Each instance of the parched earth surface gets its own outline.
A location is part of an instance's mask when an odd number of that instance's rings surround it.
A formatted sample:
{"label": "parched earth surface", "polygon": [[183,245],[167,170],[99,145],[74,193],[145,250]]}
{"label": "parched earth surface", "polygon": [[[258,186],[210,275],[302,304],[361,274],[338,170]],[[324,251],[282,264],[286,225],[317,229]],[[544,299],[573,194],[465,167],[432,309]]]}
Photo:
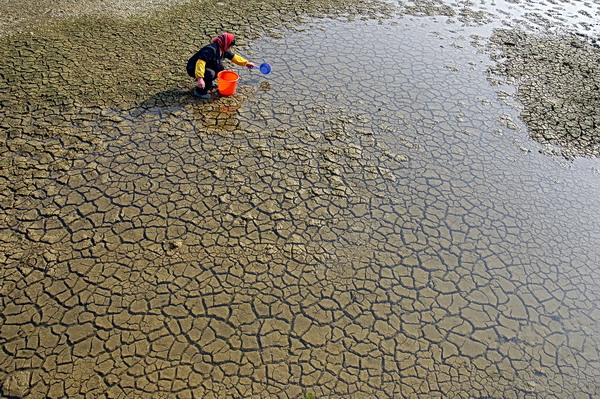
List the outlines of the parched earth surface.
{"label": "parched earth surface", "polygon": [[529,128],[531,136],[538,142],[551,144],[559,148],[558,152],[567,158],[572,159],[579,156],[596,157],[600,154],[600,70],[600,49],[575,37],[548,37],[511,30],[498,30],[492,40],[493,45],[500,50],[497,56],[500,62],[492,68],[493,72],[501,76],[506,76],[519,82],[517,97],[523,105],[522,118]]}
{"label": "parched earth surface", "polygon": [[[160,2],[94,2],[84,9],[66,2],[54,3],[44,15],[40,2],[15,9],[11,2],[0,6],[12,16],[3,22],[0,113],[0,376],[3,397],[36,398],[300,398],[313,392],[316,397],[447,398],[594,398],[600,396],[600,231],[598,134],[598,53],[593,41],[598,5],[587,4],[573,11],[582,19],[570,19],[571,2],[482,3],[313,1],[189,2],[162,9]],[[239,34],[239,51],[251,60],[271,62],[271,75],[241,69],[237,95],[201,101],[188,94],[193,83],[184,73],[185,62],[194,51],[223,29]]]}

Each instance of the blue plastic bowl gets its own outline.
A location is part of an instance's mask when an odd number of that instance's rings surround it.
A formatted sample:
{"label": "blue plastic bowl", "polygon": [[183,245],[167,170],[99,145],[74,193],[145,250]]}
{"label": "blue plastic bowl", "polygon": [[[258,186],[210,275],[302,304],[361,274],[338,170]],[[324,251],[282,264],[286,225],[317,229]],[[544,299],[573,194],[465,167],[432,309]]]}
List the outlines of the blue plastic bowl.
{"label": "blue plastic bowl", "polygon": [[270,73],[271,71],[271,66],[267,63],[262,63],[259,67],[260,72],[265,75]]}

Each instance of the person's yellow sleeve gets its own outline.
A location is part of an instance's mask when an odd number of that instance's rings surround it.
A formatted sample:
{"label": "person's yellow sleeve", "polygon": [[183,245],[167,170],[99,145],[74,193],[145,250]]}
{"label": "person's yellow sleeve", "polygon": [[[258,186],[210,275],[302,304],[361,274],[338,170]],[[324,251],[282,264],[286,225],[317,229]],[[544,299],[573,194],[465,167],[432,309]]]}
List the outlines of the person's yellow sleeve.
{"label": "person's yellow sleeve", "polygon": [[236,64],[240,66],[246,66],[246,65],[248,62],[248,60],[238,55],[234,55],[231,61]]}
{"label": "person's yellow sleeve", "polygon": [[204,78],[206,61],[200,59],[196,62],[195,71],[195,75],[196,79],[203,78]]}

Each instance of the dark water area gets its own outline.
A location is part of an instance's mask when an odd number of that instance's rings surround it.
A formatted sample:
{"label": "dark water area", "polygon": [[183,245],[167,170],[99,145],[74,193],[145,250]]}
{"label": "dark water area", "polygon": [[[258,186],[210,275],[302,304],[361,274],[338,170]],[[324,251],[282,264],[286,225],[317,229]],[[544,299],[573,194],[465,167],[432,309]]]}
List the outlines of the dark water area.
{"label": "dark water area", "polygon": [[[73,102],[58,112],[42,103],[29,115],[11,102],[3,118],[2,183],[8,191],[2,196],[0,319],[0,373],[4,395],[31,398],[149,398],[300,397],[311,392],[317,397],[595,398],[600,394],[600,308],[600,163],[594,158],[565,159],[554,147],[531,139],[514,84],[490,72],[493,65],[485,39],[491,28],[474,5],[467,14],[451,14],[452,6],[419,15],[399,8],[395,14],[309,19],[255,41],[240,52],[249,59],[272,64],[270,76],[234,67],[241,77],[236,95],[203,101],[190,96],[186,81],[149,94],[133,107]],[[585,18],[575,25],[585,31]]]}

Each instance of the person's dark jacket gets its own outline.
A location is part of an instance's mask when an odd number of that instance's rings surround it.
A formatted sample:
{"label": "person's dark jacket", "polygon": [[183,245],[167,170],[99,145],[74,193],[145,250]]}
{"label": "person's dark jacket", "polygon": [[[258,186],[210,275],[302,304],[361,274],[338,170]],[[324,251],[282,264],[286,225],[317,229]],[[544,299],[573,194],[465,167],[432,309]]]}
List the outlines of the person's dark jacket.
{"label": "person's dark jacket", "polygon": [[196,79],[204,77],[205,69],[210,69],[216,72],[218,72],[224,69],[223,60],[226,58],[238,65],[245,66],[248,61],[242,57],[233,53],[229,50],[222,53],[219,50],[218,42],[214,42],[203,47],[189,59],[186,68],[188,75]]}

